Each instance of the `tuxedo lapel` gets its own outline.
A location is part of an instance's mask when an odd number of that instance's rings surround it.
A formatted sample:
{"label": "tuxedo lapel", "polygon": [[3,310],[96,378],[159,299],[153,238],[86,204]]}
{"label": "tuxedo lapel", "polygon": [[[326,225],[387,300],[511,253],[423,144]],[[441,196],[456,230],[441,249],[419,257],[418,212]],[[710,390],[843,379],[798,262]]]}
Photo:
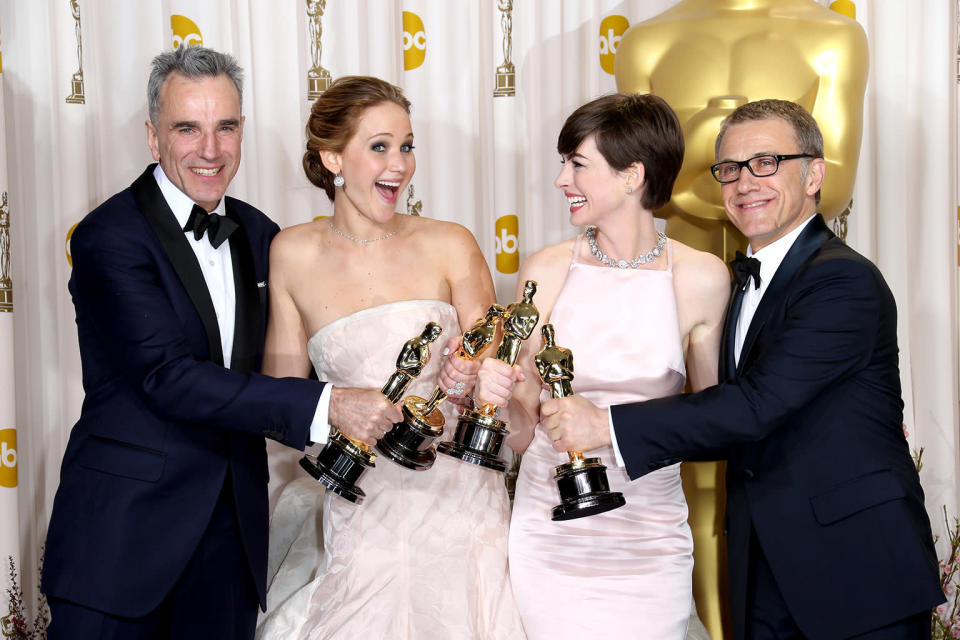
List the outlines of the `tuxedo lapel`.
{"label": "tuxedo lapel", "polygon": [[207,336],[210,360],[222,366],[223,358],[219,329],[213,304],[197,259],[175,217],[166,202],[153,175],[155,164],[151,164],[146,170],[131,186],[131,192],[138,208],[153,229],[188,295],[199,315]]}
{"label": "tuxedo lapel", "polygon": [[820,214],[816,214],[799,235],[787,253],[774,275],[759,304],[746,334],[740,356],[737,372],[741,371],[758,336],[780,301],[797,271],[826,241],[835,236],[827,227]]}
{"label": "tuxedo lapel", "polygon": [[235,327],[230,369],[242,372],[248,372],[257,368],[258,349],[261,332],[261,306],[257,284],[252,252],[243,223],[227,199],[225,209],[227,217],[238,223],[239,227],[231,235],[229,239],[235,289]]}
{"label": "tuxedo lapel", "polygon": [[721,338],[720,355],[718,366],[718,381],[723,382],[733,377],[736,370],[735,342],[736,328],[742,304],[744,290],[733,283],[726,313],[723,333]]}

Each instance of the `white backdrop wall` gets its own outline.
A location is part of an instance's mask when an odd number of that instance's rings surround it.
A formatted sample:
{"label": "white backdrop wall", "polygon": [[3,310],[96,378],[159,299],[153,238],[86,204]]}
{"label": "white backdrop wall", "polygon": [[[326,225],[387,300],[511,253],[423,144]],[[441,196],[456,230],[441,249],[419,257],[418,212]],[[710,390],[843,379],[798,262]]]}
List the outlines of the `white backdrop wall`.
{"label": "white backdrop wall", "polygon": [[[230,193],[256,204],[284,227],[330,213],[330,203],[302,176],[301,163],[313,52],[307,1],[197,0],[3,0],[0,4],[0,48],[5,106],[0,122],[6,136],[7,177],[0,189],[8,193],[15,302],[13,371],[0,371],[0,384],[15,385],[19,456],[19,514],[3,513],[2,518],[18,518],[24,585],[30,602],[36,590],[37,567],[67,435],[81,408],[82,392],[73,311],[66,286],[71,271],[65,243],[73,225],[105,198],[128,185],[151,160],[145,141],[145,84],[151,56],[177,42],[198,43],[234,54],[246,70],[244,160]],[[412,102],[418,166],[408,204],[425,215],[458,222],[473,230],[489,262],[502,300],[512,297],[516,260],[572,234],[563,198],[551,184],[559,167],[554,142],[564,119],[577,105],[616,88],[613,76],[601,67],[601,54],[618,43],[599,27],[606,16],[622,15],[631,25],[662,12],[676,0],[330,0],[311,6],[322,10],[321,65],[333,75],[374,74],[403,86]],[[923,482],[936,527],[941,503],[957,514],[958,481],[957,192],[957,10],[955,0],[910,3],[856,0],[857,18],[867,33],[871,57],[861,158],[847,242],[878,263],[894,291],[899,305],[902,380],[911,445],[926,448]],[[497,67],[505,63],[504,27],[510,27],[510,59],[515,69],[516,95],[495,97]],[[82,101],[74,93],[73,78],[82,71]]]}

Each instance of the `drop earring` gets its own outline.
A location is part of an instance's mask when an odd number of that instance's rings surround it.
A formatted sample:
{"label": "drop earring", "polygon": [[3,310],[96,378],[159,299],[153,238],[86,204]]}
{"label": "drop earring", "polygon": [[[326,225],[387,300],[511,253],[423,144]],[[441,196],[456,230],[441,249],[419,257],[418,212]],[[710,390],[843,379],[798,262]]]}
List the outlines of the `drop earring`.
{"label": "drop earring", "polygon": [[333,185],[336,187],[343,187],[345,183],[345,181],[341,174],[338,172],[336,176],[334,177],[333,181]]}

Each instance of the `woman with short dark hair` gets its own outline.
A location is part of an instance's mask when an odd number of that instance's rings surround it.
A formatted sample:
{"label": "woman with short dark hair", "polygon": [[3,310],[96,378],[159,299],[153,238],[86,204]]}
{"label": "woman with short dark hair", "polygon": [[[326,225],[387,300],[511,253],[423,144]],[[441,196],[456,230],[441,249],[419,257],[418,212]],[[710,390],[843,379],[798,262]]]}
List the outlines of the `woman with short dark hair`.
{"label": "woman with short dark hair", "polygon": [[[683,159],[683,136],[677,117],[665,102],[654,95],[615,95],[601,97],[578,108],[563,125],[557,144],[563,165],[555,183],[567,198],[571,225],[587,227],[585,233],[531,255],[520,268],[518,281],[537,280],[540,322],[554,325],[557,344],[570,349],[576,362],[572,389],[600,407],[681,393],[687,381],[695,391],[716,383],[719,346],[730,279],[725,265],[716,257],[668,239],[655,228],[653,210],[666,204]],[[559,502],[553,468],[568,461],[568,455],[554,451],[549,435],[538,426],[541,399],[550,397],[541,385],[531,357],[541,348],[538,340],[528,340],[514,368],[490,358],[481,365],[474,399],[480,404],[489,402],[509,408],[511,429],[508,444],[524,453],[518,479],[510,535],[510,574],[525,630],[531,639],[566,637],[635,637],[683,640],[692,611],[692,541],[678,463],[631,482],[609,446],[583,455],[602,458],[612,490],[623,493],[627,505],[605,513],[566,521],[551,521],[552,510]]]}

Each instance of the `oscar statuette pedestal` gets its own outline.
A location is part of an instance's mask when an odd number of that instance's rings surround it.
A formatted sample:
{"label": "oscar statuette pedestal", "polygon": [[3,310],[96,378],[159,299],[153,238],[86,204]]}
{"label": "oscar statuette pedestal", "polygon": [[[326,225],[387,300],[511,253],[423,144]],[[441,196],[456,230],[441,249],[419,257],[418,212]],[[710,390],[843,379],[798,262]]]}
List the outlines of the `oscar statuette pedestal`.
{"label": "oscar statuette pedestal", "polygon": [[436,450],[432,443],[443,434],[445,419],[438,406],[447,396],[438,386],[428,400],[413,395],[406,397],[402,405],[403,421],[398,423],[378,441],[376,447],[377,451],[401,466],[416,471],[427,470],[433,466],[436,456]]}
{"label": "oscar statuette pedestal", "polygon": [[[501,472],[506,471],[507,463],[498,455],[508,432],[508,423],[498,418],[500,407],[490,404],[479,410],[465,410],[459,420],[453,439],[440,445],[438,451],[463,461]],[[508,306],[503,321],[503,337],[495,357],[512,366],[516,361],[523,340],[528,339],[539,320],[539,312],[531,300],[537,289],[537,282],[528,279],[525,284],[521,300]]]}
{"label": "oscar statuette pedestal", "polygon": [[[610,491],[605,467],[598,458],[584,458],[580,451],[568,451],[570,462],[554,468],[555,478],[562,503],[552,508],[552,520],[559,521],[591,516],[618,508],[626,504],[622,493]],[[573,379],[573,356],[570,350],[556,345],[553,324],[547,324],[540,329],[544,340],[544,348],[533,357],[541,381],[550,389],[552,398],[566,397],[573,394],[571,383]]]}
{"label": "oscar statuette pedestal", "polygon": [[[409,469],[420,471],[429,469],[435,462],[436,450],[432,443],[442,435],[445,421],[444,416],[437,408],[448,395],[438,387],[428,400],[415,396],[406,397],[402,407],[403,421],[395,425],[376,445],[377,451],[396,463]],[[494,339],[499,321],[507,311],[500,304],[494,304],[462,337],[456,356],[464,360],[472,360],[480,356]]]}
{"label": "oscar statuette pedestal", "polygon": [[[353,439],[334,429],[328,442],[317,456],[307,454],[299,460],[300,466],[329,490],[357,504],[361,504],[367,495],[358,485],[361,478],[369,469],[374,467],[376,456],[369,445]],[[397,359],[396,370],[381,390],[385,397],[393,403],[398,402],[412,380],[418,376],[430,358],[429,344],[438,338],[443,329],[437,323],[429,322],[421,333],[405,343]]]}

